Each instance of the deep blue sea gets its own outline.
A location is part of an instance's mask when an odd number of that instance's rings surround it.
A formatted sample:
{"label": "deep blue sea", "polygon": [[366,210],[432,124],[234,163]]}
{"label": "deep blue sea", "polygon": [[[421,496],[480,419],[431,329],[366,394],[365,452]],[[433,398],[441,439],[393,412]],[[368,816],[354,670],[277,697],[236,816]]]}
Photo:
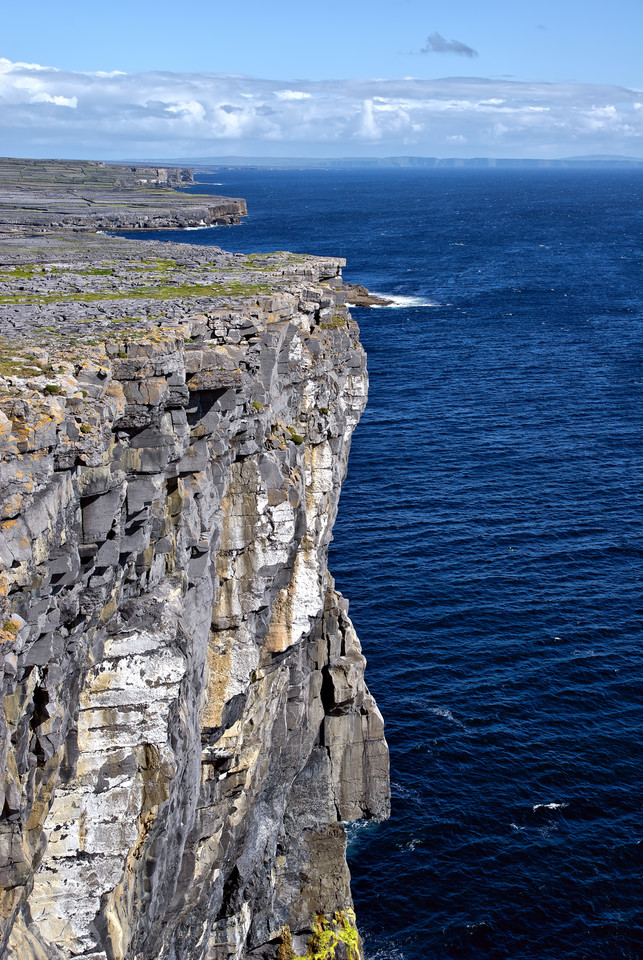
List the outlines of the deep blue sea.
{"label": "deep blue sea", "polygon": [[212,192],[247,197],[250,216],[244,225],[163,236],[246,252],[282,249],[347,257],[346,278],[397,298],[394,308],[354,309],[369,358],[371,400],[355,436],[331,556],[331,569],[346,596],[369,662],[367,678],[385,717],[392,764],[393,814],[390,822],[350,827],[354,897],[369,960],[636,960],[643,957],[643,176],[638,171],[398,171],[229,171],[208,178]]}

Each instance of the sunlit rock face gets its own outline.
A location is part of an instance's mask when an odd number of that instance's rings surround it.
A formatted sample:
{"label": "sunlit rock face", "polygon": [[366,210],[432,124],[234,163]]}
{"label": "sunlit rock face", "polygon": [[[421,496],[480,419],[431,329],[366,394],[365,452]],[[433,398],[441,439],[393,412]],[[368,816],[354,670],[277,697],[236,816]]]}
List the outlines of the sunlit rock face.
{"label": "sunlit rock face", "polygon": [[367,399],[365,356],[338,287],[340,261],[308,259],[306,275],[272,294],[228,303],[225,308],[186,315],[141,336],[102,344],[66,363],[63,389],[53,394],[11,384],[0,392],[0,598],[4,675],[0,733],[2,757],[0,843],[0,954],[14,960],[165,958],[172,960],[226,960],[275,956],[282,925],[304,932],[315,914],[351,906],[343,820],[388,816],[388,758],[380,714],[364,683],[364,660],[344,601],[327,571],[327,553],[353,431]]}

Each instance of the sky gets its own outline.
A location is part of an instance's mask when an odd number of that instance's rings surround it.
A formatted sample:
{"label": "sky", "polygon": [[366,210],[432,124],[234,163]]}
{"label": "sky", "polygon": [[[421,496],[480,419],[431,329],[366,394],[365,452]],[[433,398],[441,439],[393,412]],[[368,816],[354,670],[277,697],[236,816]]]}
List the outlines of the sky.
{"label": "sky", "polygon": [[368,0],[325,0],[321,5],[291,0],[238,0],[224,4],[197,0],[186,7],[160,0],[153,5],[111,0],[109,4],[32,0],[27,7],[13,3],[4,8],[0,33],[0,153],[5,155],[124,159],[242,156],[319,156],[556,157],[611,154],[643,158],[643,3],[639,0],[512,0]]}

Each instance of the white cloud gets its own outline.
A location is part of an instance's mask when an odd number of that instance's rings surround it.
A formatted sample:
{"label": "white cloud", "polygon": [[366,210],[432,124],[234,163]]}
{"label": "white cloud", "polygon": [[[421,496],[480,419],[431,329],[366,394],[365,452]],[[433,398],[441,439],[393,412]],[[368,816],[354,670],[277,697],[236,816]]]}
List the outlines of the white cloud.
{"label": "white cloud", "polygon": [[60,95],[53,95],[53,96],[45,91],[42,91],[35,94],[32,98],[31,103],[51,103],[56,105],[75,109],[77,108],[78,100],[76,96],[71,97],[67,97]]}
{"label": "white cloud", "polygon": [[368,99],[363,102],[358,129],[358,136],[363,139],[370,140],[376,140],[380,138],[381,134],[378,126],[375,120],[374,111],[374,105],[372,99]]}
{"label": "white cloud", "polygon": [[11,72],[17,68],[23,68],[34,71],[56,71],[56,68],[31,63],[21,62],[13,62],[5,58],[0,58],[0,73],[5,72]]}
{"label": "white cloud", "polygon": [[167,107],[168,112],[183,116],[191,119],[197,122],[203,121],[206,116],[206,111],[203,105],[199,101],[190,100],[192,101],[172,104]]}
{"label": "white cloud", "polygon": [[396,154],[553,157],[584,153],[626,153],[643,156],[643,113],[640,90],[603,85],[529,83],[478,78],[449,78],[351,79],[343,81],[273,81],[234,75],[156,73],[128,74],[117,72],[82,73],[0,59],[0,133],[4,152],[18,155],[93,156],[97,158],[214,156],[234,153],[296,155]]}
{"label": "white cloud", "polygon": [[312,96],[310,93],[297,90],[293,90],[285,89],[287,90],[276,91],[275,96],[281,100],[299,100],[308,99]]}

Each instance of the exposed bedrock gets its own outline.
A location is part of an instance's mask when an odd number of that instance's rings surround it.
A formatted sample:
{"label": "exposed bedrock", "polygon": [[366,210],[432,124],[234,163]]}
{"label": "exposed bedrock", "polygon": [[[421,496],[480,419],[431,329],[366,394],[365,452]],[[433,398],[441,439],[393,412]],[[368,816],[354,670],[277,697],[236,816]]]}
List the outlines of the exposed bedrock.
{"label": "exposed bedrock", "polygon": [[343,820],[388,816],[388,758],[381,717],[364,683],[364,660],[343,599],[327,571],[327,553],[352,434],[366,401],[367,375],[357,329],[336,291],[338,262],[318,260],[313,277],[273,296],[185,317],[132,338],[97,346],[67,365],[61,391],[0,390],[0,599],[4,674],[0,732],[2,763],[0,839],[0,955],[15,960],[125,960],[226,960],[275,956],[282,925],[304,934],[315,915],[351,906]]}

